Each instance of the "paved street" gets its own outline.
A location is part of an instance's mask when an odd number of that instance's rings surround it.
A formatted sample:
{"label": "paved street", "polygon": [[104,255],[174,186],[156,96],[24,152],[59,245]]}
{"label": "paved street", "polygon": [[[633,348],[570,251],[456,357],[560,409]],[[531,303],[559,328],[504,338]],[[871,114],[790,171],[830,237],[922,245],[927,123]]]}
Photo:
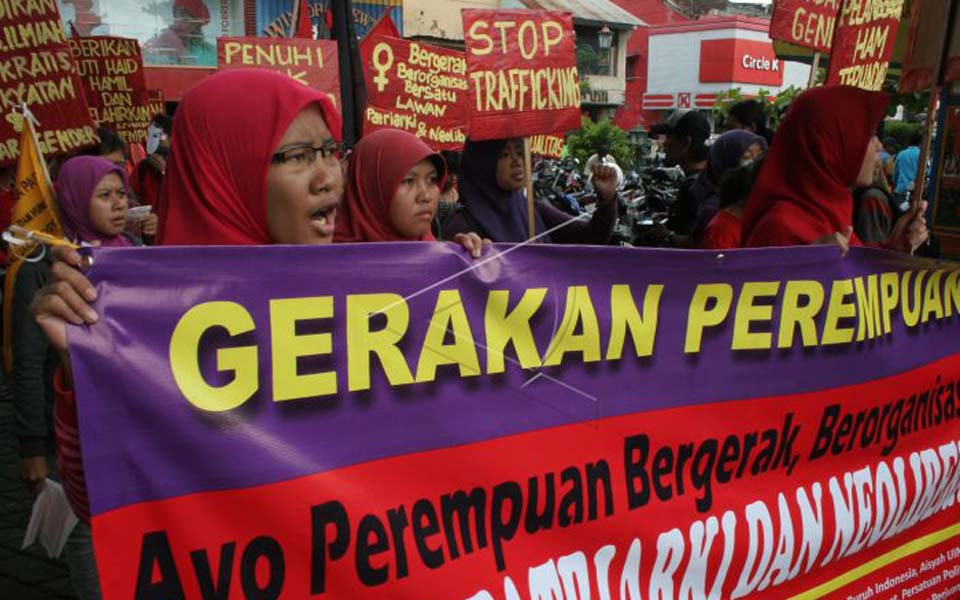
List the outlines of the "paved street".
{"label": "paved street", "polygon": [[48,559],[42,549],[36,547],[26,551],[20,550],[30,510],[30,495],[19,480],[17,474],[16,445],[13,435],[13,410],[8,394],[0,394],[0,600],[58,600],[74,598],[71,588],[67,569],[63,561]]}

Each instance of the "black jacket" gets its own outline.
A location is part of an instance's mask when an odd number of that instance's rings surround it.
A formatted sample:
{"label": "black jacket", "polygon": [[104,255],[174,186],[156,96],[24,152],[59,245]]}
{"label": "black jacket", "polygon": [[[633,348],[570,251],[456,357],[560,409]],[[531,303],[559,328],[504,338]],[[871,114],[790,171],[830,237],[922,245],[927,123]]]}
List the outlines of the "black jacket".
{"label": "black jacket", "polygon": [[18,439],[20,456],[24,458],[45,455],[47,451],[46,444],[52,433],[53,375],[58,365],[58,357],[30,313],[29,306],[36,292],[45,285],[49,275],[50,264],[45,260],[33,263],[24,261],[18,272],[13,294],[12,319],[13,375],[15,434]]}

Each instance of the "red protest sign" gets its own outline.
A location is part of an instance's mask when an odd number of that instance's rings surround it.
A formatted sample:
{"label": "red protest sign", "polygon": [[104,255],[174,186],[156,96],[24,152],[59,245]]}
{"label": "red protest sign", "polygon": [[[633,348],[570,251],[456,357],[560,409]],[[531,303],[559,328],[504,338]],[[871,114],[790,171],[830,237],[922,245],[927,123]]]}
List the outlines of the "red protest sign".
{"label": "red protest sign", "polygon": [[769,35],[771,39],[785,42],[825,53],[830,51],[841,0],[775,0],[770,25]]}
{"label": "red protest sign", "polygon": [[19,116],[10,114],[25,103],[40,123],[37,133],[40,150],[45,155],[58,155],[96,143],[97,139],[84,95],[83,88],[68,46],[55,1],[3,3],[4,8],[0,12],[0,28],[4,33],[3,42],[0,46],[0,164],[12,164],[19,155],[20,130]]}
{"label": "red protest sign", "polygon": [[904,0],[846,0],[843,5],[834,35],[826,84],[842,84],[879,92],[884,82],[892,56]]}
{"label": "red protest sign", "polygon": [[365,116],[365,131],[387,128],[396,128],[413,133],[435,148],[455,150],[463,147],[466,137],[468,83],[466,76],[466,59],[462,52],[385,36],[375,36],[364,40],[360,47],[364,68],[368,98]]}
{"label": "red protest sign", "polygon": [[325,40],[316,40],[285,38],[222,37],[217,39],[218,51],[218,68],[222,70],[229,69],[259,67],[277,71],[288,75],[303,84],[327,94],[339,108],[341,104],[336,42]]}
{"label": "red protest sign", "polygon": [[93,116],[97,122],[116,131],[125,142],[140,143],[146,140],[146,128],[152,115],[148,114],[149,109],[145,104],[145,83],[141,50],[139,43],[136,39],[104,36],[69,39],[69,47],[76,61],[84,86],[85,94]]}
{"label": "red protest sign", "polygon": [[157,89],[151,89],[143,91],[144,102],[150,107],[154,114],[163,113],[166,111],[165,104],[165,100],[163,90]]}
{"label": "red protest sign", "polygon": [[477,140],[513,138],[580,128],[580,106],[581,96],[576,65],[572,15],[562,12],[519,10],[462,10],[467,59],[467,74],[471,89],[469,127],[470,138]]}

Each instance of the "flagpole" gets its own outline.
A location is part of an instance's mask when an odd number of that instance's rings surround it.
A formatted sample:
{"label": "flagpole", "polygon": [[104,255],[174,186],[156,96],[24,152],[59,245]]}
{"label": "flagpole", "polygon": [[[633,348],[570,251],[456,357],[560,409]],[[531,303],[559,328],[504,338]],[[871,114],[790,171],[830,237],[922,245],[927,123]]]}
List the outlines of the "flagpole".
{"label": "flagpole", "polygon": [[819,51],[815,51],[814,53],[810,76],[808,82],[808,88],[811,88],[815,86],[819,70],[819,66],[821,61],[821,54]]}
{"label": "flagpole", "polygon": [[528,240],[532,240],[536,235],[535,202],[532,175],[531,137],[524,137],[524,164],[526,187],[528,222]]}

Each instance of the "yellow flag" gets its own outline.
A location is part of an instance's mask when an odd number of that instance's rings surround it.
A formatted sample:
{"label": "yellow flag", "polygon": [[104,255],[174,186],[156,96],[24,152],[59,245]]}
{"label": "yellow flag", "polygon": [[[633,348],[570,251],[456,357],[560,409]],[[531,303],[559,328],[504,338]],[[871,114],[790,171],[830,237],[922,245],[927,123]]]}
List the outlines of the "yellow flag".
{"label": "yellow flag", "polygon": [[[46,163],[39,148],[33,125],[33,116],[24,110],[19,156],[13,202],[11,223],[26,229],[63,237],[62,228],[57,214],[53,189]],[[3,295],[3,363],[7,373],[11,372],[12,362],[13,299],[17,274],[23,258],[28,257],[37,250],[38,244],[19,245],[9,244],[10,264],[5,276]]]}
{"label": "yellow flag", "polygon": [[[63,233],[56,210],[53,188],[45,162],[38,145],[37,138],[33,127],[32,116],[27,113],[22,120],[22,132],[20,144],[20,154],[18,162],[11,223],[28,230],[44,232],[59,237],[63,237]],[[15,261],[31,254],[35,247],[31,246],[11,246]]]}

